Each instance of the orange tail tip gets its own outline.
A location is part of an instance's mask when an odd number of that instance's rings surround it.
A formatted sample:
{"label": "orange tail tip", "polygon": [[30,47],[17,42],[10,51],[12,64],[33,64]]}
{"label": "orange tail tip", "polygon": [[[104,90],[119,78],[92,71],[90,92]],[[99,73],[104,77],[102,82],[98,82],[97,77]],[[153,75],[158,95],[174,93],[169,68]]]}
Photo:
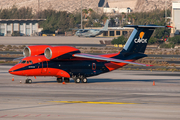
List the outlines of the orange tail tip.
{"label": "orange tail tip", "polygon": [[169,28],[173,28],[173,26],[165,26]]}
{"label": "orange tail tip", "polygon": [[145,65],[151,67],[155,65]]}

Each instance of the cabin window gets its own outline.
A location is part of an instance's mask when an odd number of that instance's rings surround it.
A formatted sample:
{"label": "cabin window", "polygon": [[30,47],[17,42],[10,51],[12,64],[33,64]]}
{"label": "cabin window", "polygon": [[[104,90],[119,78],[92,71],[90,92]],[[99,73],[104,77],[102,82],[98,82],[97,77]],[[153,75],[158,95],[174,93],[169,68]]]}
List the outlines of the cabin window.
{"label": "cabin window", "polygon": [[29,63],[32,64],[34,63],[30,60]]}
{"label": "cabin window", "polygon": [[27,64],[29,64],[29,61],[27,61]]}
{"label": "cabin window", "polygon": [[25,64],[26,62],[26,60],[24,60],[20,63]]}

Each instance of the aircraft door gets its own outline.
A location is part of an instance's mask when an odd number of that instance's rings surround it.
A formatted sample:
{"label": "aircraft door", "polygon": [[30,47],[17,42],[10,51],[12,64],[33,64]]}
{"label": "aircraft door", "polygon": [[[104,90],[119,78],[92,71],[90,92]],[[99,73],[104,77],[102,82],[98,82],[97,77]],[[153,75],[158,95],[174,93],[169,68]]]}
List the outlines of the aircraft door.
{"label": "aircraft door", "polygon": [[42,69],[41,73],[43,73],[43,74],[47,72],[48,70],[48,62],[46,61],[44,62],[42,62]]}
{"label": "aircraft door", "polygon": [[92,70],[96,70],[96,63],[92,63]]}

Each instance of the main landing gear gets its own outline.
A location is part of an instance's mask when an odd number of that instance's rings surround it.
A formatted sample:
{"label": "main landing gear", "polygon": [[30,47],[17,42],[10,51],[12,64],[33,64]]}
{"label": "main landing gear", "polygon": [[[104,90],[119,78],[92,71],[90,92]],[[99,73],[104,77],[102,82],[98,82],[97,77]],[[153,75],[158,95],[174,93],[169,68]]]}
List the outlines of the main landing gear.
{"label": "main landing gear", "polygon": [[[57,82],[60,83],[62,83],[63,82],[63,78],[57,78]],[[64,82],[68,83],[70,82],[70,79],[68,78],[64,78]]]}
{"label": "main landing gear", "polygon": [[26,83],[27,83],[31,84],[32,82],[32,80],[27,78],[25,82]]}
{"label": "main landing gear", "polygon": [[81,83],[79,82],[86,83],[87,83],[87,78],[85,77],[73,77],[75,83]]}

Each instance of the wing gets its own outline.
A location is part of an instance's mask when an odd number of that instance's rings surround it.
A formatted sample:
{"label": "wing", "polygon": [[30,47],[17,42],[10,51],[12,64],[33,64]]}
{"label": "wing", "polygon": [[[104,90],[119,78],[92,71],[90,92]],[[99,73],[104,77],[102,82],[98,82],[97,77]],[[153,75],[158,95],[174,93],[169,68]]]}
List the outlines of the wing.
{"label": "wing", "polygon": [[13,59],[13,61],[19,61],[23,59],[25,57],[21,57]]}
{"label": "wing", "polygon": [[127,61],[119,59],[110,58],[104,57],[98,55],[94,55],[86,54],[78,53],[80,54],[74,54],[73,56],[75,57],[86,58],[98,60],[108,61],[122,63],[132,64],[144,66],[154,66],[152,65],[144,64],[132,62]]}

